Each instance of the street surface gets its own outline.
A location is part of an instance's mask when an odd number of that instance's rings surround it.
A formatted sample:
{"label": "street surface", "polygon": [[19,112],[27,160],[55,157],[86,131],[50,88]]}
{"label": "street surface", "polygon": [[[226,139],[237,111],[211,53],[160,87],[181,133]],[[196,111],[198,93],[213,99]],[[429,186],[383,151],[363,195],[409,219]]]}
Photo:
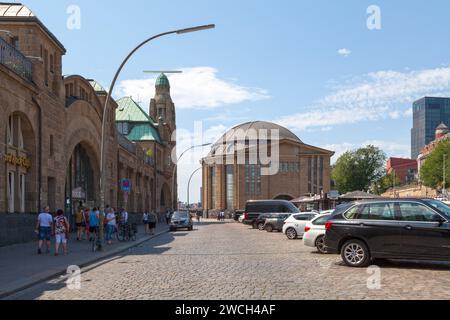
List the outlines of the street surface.
{"label": "street surface", "polygon": [[230,222],[221,223],[209,221],[196,226],[193,232],[182,231],[164,234],[128,251],[109,262],[81,275],[81,290],[69,290],[63,281],[56,279],[34,287],[10,297],[12,299],[177,299],[185,300],[210,299],[224,300],[229,299],[387,299],[447,299],[450,295],[450,263],[384,262],[380,266],[380,289],[375,289],[377,282],[372,282],[374,273],[368,273],[368,269],[354,269],[346,267],[342,264],[339,256],[314,254],[314,249],[303,246],[302,240],[289,241],[283,234],[260,232],[238,223]]}

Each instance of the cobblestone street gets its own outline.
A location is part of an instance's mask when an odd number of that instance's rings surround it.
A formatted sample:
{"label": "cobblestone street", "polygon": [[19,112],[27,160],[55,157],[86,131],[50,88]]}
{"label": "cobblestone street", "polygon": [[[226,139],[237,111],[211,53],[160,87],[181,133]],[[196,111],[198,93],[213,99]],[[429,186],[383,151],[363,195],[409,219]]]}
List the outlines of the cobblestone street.
{"label": "cobblestone street", "polygon": [[303,246],[302,240],[290,241],[280,233],[269,233],[252,230],[247,226],[231,222],[224,223],[206,222],[191,232],[166,233],[139,246],[109,262],[82,274],[81,290],[69,290],[62,281],[57,279],[34,287],[9,298],[14,299],[216,299],[395,299],[447,299],[450,293],[450,263],[384,262],[381,266],[381,289],[369,290],[367,284],[370,275],[367,269],[353,269],[343,266],[338,256],[324,256],[316,254],[313,249]]}

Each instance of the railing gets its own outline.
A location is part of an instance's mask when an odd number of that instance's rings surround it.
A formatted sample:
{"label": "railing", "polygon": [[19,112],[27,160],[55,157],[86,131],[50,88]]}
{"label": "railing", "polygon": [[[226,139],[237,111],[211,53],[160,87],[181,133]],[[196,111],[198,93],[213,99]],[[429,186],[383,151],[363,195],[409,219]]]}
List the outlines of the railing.
{"label": "railing", "polygon": [[23,78],[28,81],[32,82],[32,62],[28,59],[19,51],[13,46],[8,43],[2,38],[0,38],[0,64],[4,65]]}

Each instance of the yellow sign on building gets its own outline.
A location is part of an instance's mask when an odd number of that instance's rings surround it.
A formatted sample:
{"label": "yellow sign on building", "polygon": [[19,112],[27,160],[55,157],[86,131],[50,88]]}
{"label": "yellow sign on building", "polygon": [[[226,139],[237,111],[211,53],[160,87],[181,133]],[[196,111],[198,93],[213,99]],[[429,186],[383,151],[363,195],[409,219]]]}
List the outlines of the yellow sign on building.
{"label": "yellow sign on building", "polygon": [[22,167],[28,170],[29,169],[31,168],[32,164],[31,160],[27,158],[23,157],[18,157],[14,155],[10,154],[6,154],[4,157],[6,163],[17,166]]}

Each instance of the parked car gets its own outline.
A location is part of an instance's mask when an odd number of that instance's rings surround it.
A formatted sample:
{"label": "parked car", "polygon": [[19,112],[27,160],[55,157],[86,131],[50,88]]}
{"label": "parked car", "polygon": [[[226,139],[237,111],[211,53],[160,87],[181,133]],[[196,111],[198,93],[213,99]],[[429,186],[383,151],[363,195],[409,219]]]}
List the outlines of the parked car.
{"label": "parked car", "polygon": [[238,222],[240,223],[243,223],[244,217],[244,215],[242,215],[238,218]]}
{"label": "parked car", "polygon": [[292,240],[303,237],[304,232],[306,224],[312,219],[317,216],[318,213],[308,212],[304,213],[294,214],[287,219],[284,223],[282,230],[282,232],[286,235],[289,240]]}
{"label": "parked car", "polygon": [[303,241],[304,245],[311,247],[315,247],[318,251],[318,252],[323,254],[327,253],[324,240],[326,231],[325,227],[326,221],[327,223],[332,216],[331,213],[326,214],[322,214],[314,217],[311,221],[307,222],[304,230]]}
{"label": "parked car", "polygon": [[187,212],[182,211],[178,211],[173,214],[171,219],[169,229],[170,227],[170,231],[175,231],[179,229],[187,229],[190,231],[194,230],[193,229],[193,221],[191,215],[186,211]]}
{"label": "parked car", "polygon": [[263,229],[269,232],[277,231],[280,232],[283,230],[283,226],[285,222],[292,214],[288,213],[286,214],[272,214],[268,217],[266,218],[265,223]]}
{"label": "parked car", "polygon": [[244,211],[238,210],[236,210],[233,214],[233,218],[235,221],[239,221],[240,217],[244,215]]}
{"label": "parked car", "polygon": [[260,200],[256,201],[247,201],[245,210],[243,222],[244,224],[253,225],[258,217],[262,214],[269,213],[290,213],[292,214],[300,212],[298,208],[292,203],[288,201],[282,200]]}
{"label": "parked car", "polygon": [[340,254],[346,265],[353,267],[364,267],[370,264],[375,258],[388,259],[443,260],[450,260],[450,208],[440,201],[429,199],[391,199],[389,200],[359,201],[337,208],[326,225],[325,247],[329,253]]}

